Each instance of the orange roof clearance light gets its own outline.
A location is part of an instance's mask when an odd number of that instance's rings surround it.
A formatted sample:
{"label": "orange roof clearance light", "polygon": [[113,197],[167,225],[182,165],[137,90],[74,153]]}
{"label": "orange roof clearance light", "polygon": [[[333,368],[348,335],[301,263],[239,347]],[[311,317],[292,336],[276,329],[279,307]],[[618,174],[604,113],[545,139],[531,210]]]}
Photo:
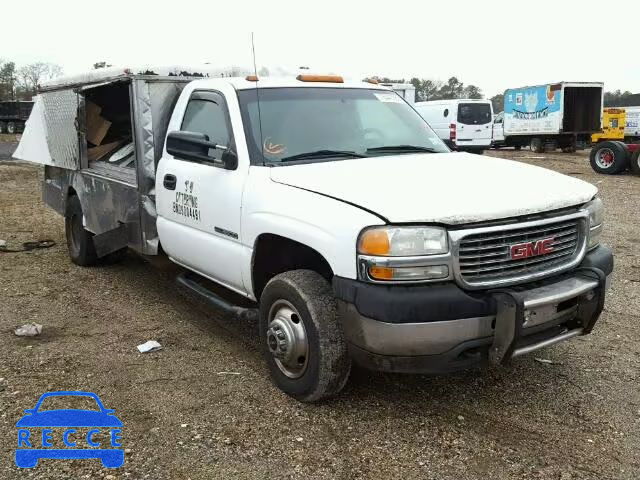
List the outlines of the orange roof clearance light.
{"label": "orange roof clearance light", "polygon": [[344,83],[343,77],[335,75],[311,75],[301,74],[296,77],[297,81],[308,82],[315,82],[336,83]]}
{"label": "orange roof clearance light", "polygon": [[255,82],[257,82],[259,79],[257,75],[247,75],[245,78],[246,81]]}
{"label": "orange roof clearance light", "polygon": [[375,84],[375,85],[379,84],[379,81],[377,79],[373,78],[368,78],[364,80],[364,81],[371,84]]}

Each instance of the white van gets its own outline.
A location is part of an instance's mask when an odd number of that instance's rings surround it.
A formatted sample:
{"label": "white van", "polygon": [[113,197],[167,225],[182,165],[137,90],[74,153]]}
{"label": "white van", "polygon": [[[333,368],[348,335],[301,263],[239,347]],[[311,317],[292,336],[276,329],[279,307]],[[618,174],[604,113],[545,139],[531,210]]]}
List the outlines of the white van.
{"label": "white van", "polygon": [[451,148],[456,150],[481,151],[490,147],[492,139],[493,111],[491,101],[487,100],[465,99],[452,99],[450,100],[443,100],[420,102],[415,102],[414,107],[444,142]]}

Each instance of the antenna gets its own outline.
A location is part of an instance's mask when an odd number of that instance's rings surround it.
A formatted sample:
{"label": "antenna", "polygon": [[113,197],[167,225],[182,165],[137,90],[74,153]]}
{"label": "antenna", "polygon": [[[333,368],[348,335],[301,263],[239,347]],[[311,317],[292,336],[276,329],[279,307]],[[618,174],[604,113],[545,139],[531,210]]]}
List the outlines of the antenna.
{"label": "antenna", "polygon": [[256,63],[255,47],[254,40],[254,34],[252,31],[251,36],[252,52],[254,68],[254,74],[256,78],[256,82],[255,82],[257,102],[258,114],[259,120],[260,142],[260,153],[262,157],[263,161],[263,165],[267,165],[264,156],[264,142],[263,135],[261,118],[260,99],[259,88],[258,86],[259,80]]}

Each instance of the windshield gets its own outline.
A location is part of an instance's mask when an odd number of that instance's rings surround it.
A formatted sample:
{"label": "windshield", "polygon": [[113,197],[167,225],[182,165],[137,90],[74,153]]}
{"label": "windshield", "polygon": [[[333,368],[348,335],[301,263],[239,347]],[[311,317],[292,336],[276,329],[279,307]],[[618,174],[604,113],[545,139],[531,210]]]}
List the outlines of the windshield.
{"label": "windshield", "polygon": [[489,103],[460,103],[458,107],[458,122],[467,125],[474,125],[492,123],[491,109]]}
{"label": "windshield", "polygon": [[[243,90],[238,93],[251,159],[253,164],[288,162],[292,160],[304,161],[305,154],[320,152],[305,161],[321,161],[368,156],[390,155],[422,151],[449,152],[447,148],[422,118],[395,92],[382,90],[315,87],[289,88],[265,88],[259,90],[260,113],[258,109],[256,90]],[[262,125],[261,133],[259,117]]]}
{"label": "windshield", "polygon": [[63,395],[57,396],[50,396],[43,399],[43,401],[38,409],[39,412],[48,410],[71,409],[101,411],[94,398],[89,396]]}

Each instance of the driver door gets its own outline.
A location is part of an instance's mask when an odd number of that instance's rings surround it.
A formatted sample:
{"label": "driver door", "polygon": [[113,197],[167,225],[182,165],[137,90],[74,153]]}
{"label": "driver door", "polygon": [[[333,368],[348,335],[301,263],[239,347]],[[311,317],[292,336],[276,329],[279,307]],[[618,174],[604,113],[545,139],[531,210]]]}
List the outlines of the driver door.
{"label": "driver door", "polygon": [[[221,160],[222,150],[212,149],[208,153],[216,159],[212,162],[202,162],[177,158],[165,152],[159,164],[156,180],[158,227],[162,247],[174,261],[224,285],[244,294],[240,265],[241,254],[240,233],[240,211],[242,191],[245,176],[242,169],[226,170]],[[235,149],[234,138],[225,97],[219,92],[195,90],[191,95],[186,106],[180,130],[205,134],[211,142]]]}
{"label": "driver door", "polygon": [[499,143],[504,142],[503,116],[502,112],[496,116],[493,125],[493,143]]}

